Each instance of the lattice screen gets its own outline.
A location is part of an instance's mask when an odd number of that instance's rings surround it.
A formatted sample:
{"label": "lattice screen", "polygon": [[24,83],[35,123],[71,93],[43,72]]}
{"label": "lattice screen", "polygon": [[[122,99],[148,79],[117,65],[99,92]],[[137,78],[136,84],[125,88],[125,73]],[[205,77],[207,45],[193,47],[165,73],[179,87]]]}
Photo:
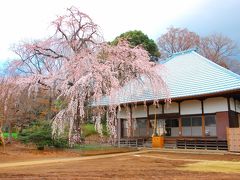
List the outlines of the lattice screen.
{"label": "lattice screen", "polygon": [[240,128],[227,128],[227,133],[228,149],[229,151],[240,152]]}

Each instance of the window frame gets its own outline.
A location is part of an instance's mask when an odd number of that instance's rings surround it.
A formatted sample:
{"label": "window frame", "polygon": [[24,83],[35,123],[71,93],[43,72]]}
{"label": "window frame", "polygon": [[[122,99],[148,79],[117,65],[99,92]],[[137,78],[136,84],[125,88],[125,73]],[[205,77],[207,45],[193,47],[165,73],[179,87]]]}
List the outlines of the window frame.
{"label": "window frame", "polygon": [[[165,120],[165,130],[166,132],[164,136],[169,137],[179,137],[180,136],[179,131],[180,133],[180,125],[179,118],[166,118]],[[172,129],[173,128],[178,128],[178,131],[177,136],[167,135],[168,130],[167,129]],[[174,122],[173,124],[173,120],[176,120],[178,125],[179,126],[173,126]],[[167,122],[166,124],[167,121],[170,121],[170,126],[167,126]],[[170,131],[171,134],[171,130]]]}
{"label": "window frame", "polygon": [[[181,117],[181,125],[182,125],[181,129],[181,133],[182,137],[203,137],[203,133],[202,130],[203,126],[202,123],[203,123],[202,119],[202,115],[196,114],[198,115],[185,115]],[[199,125],[197,126],[193,126],[193,118],[201,118],[201,126]],[[201,127],[201,131],[201,135],[193,135],[193,128],[196,127],[194,128],[199,127]],[[191,131],[190,135],[184,135],[184,130],[183,132],[184,127],[192,129],[191,130]],[[185,118],[187,119],[188,117],[190,121],[190,125],[186,126],[184,126],[183,120]]]}
{"label": "window frame", "polygon": [[[217,137],[217,123],[216,114],[205,114],[204,119],[205,117],[205,125],[204,123],[205,128],[205,132],[204,132],[206,137]],[[206,118],[207,116],[211,116],[214,117],[215,125],[214,126],[210,125],[211,126],[207,125],[206,124]],[[211,135],[211,132],[209,136],[206,130],[208,128],[206,127],[215,128],[215,134],[213,135]]]}

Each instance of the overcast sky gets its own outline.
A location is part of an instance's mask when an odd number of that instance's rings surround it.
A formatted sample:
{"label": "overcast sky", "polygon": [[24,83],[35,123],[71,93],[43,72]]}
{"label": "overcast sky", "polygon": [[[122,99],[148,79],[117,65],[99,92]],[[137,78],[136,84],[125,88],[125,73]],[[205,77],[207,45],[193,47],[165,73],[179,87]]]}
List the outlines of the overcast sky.
{"label": "overcast sky", "polygon": [[3,61],[14,58],[14,54],[9,50],[13,44],[23,40],[39,39],[50,35],[50,23],[59,15],[63,14],[68,7],[74,6],[78,7],[81,11],[87,13],[101,28],[104,34],[105,40],[109,41],[125,31],[132,30],[141,30],[151,38],[155,40],[163,33],[166,32],[166,28],[170,26],[181,27],[186,27],[202,35],[205,35],[217,32],[228,36],[234,40],[240,42],[240,14],[239,10],[240,4],[240,0],[153,0],[37,0],[7,0],[1,2],[0,9],[0,21],[1,25],[0,34],[0,61]]}

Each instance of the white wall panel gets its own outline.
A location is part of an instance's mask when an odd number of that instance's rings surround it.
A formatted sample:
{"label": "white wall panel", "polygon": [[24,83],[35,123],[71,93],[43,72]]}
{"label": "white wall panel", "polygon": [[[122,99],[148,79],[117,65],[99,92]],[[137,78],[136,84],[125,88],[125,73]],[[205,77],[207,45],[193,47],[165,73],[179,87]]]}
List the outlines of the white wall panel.
{"label": "white wall panel", "polygon": [[126,119],[128,118],[126,117],[130,115],[127,113],[127,108],[125,107],[121,107],[121,110],[117,112],[117,118],[121,118]]}
{"label": "white wall panel", "polygon": [[164,107],[164,113],[167,113],[165,114],[170,113],[179,113],[178,103],[175,102],[171,102],[171,104],[165,104]]}
{"label": "white wall panel", "polygon": [[156,114],[154,113],[158,114],[162,114],[162,105],[158,105],[160,106],[157,108],[153,105],[150,105],[149,108],[149,114]]}
{"label": "white wall panel", "polygon": [[214,113],[224,111],[228,111],[228,109],[227,98],[221,97],[217,97],[215,98],[209,98],[205,100],[204,101],[204,113]]}
{"label": "white wall panel", "polygon": [[200,114],[202,113],[201,106],[201,101],[197,100],[188,100],[181,102],[180,108],[181,112],[180,114],[182,115],[193,114]]}
{"label": "white wall panel", "polygon": [[142,105],[135,107],[135,105],[132,109],[132,117],[134,118],[147,117],[147,107],[143,105]]}

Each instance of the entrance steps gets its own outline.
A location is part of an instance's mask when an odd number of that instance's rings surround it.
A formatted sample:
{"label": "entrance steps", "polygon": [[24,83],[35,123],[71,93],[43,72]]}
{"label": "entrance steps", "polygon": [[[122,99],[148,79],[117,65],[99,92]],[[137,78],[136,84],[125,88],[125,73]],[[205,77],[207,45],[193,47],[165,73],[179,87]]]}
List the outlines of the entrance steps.
{"label": "entrance steps", "polygon": [[164,144],[164,148],[169,149],[176,149],[176,147],[177,149],[176,144]]}

